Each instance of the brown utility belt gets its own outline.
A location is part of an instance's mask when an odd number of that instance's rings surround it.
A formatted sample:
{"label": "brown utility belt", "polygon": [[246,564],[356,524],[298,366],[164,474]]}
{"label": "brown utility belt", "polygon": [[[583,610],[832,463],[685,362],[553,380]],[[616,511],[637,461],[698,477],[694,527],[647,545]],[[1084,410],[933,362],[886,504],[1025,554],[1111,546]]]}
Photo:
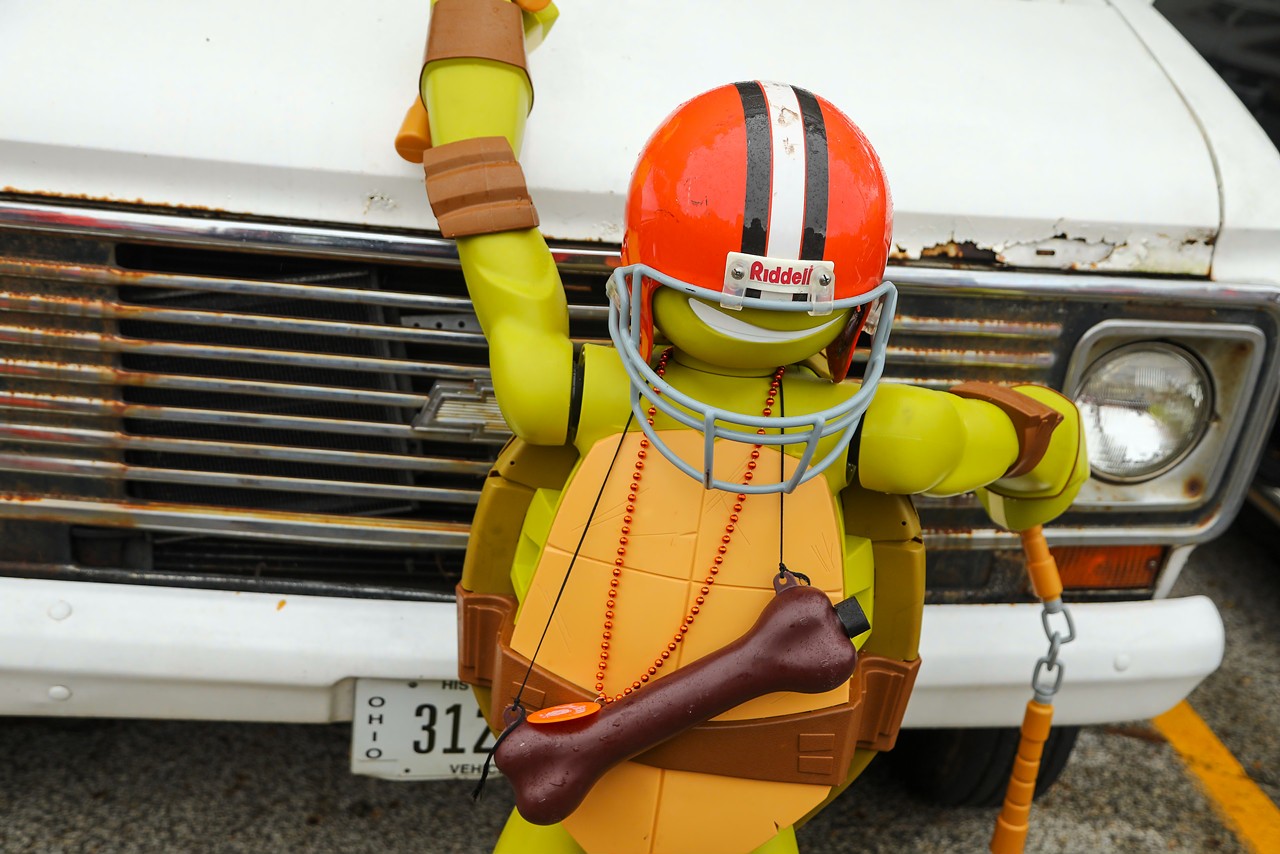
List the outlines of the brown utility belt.
{"label": "brown utility belt", "polygon": [[[895,743],[920,660],[904,661],[862,653],[849,684],[849,696],[846,703],[809,712],[759,719],[704,723],[635,757],[633,761],[655,767],[751,779],[836,786],[845,782],[856,749],[887,750]],[[535,665],[530,671],[529,660],[510,648],[517,602],[512,595],[472,593],[457,587],[459,614],[459,679],[473,685],[493,689],[488,719],[501,722],[504,709],[513,701],[528,672],[521,703],[531,711],[566,702],[594,699],[593,694]]]}

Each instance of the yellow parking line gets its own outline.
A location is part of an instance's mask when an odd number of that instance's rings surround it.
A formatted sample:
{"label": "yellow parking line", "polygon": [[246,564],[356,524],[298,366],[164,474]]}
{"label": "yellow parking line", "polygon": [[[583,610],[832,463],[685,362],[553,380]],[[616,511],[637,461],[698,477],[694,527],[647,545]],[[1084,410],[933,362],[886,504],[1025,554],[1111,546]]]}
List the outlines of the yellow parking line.
{"label": "yellow parking line", "polygon": [[1280,851],[1280,810],[1271,800],[1248,776],[1241,765],[1194,710],[1185,701],[1152,721],[1158,730],[1176,750],[1184,764],[1195,776],[1216,811],[1241,842],[1254,854],[1269,854]]}

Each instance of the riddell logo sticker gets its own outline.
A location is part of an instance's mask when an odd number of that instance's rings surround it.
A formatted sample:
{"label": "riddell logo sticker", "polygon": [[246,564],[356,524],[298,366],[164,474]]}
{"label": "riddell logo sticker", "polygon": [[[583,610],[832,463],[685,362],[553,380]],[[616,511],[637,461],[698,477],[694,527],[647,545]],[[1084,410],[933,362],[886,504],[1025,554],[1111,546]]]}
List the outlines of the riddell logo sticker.
{"label": "riddell logo sticker", "polygon": [[771,258],[740,253],[728,253],[725,272],[724,289],[726,293],[742,295],[749,290],[759,290],[763,298],[770,293],[790,297],[796,294],[808,294],[817,299],[821,291],[831,292],[834,284],[834,262]]}
{"label": "riddell logo sticker", "polygon": [[774,266],[768,269],[763,262],[755,261],[749,268],[748,280],[752,282],[807,286],[810,281],[814,268],[812,264],[801,270],[787,266]]}

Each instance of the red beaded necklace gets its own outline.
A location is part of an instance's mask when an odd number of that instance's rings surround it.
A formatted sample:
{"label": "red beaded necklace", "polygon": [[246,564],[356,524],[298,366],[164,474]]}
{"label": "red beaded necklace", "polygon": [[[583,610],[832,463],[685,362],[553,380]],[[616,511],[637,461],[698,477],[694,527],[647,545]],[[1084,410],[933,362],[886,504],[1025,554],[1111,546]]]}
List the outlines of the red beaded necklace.
{"label": "red beaded necklace", "polygon": [[[654,677],[690,630],[709,594],[722,565],[746,499],[747,493],[738,493],[715,556],[696,598],[671,639],[636,681],[611,697],[605,692],[604,681],[608,665],[618,592],[641,479],[650,442],[647,437],[641,437],[630,485],[607,597],[595,685],[598,702],[607,705],[637,691]],[[779,366],[773,374],[762,414],[770,417],[785,369]],[[743,478],[744,484],[752,480],[761,452],[762,444],[754,444]],[[663,376],[673,350],[669,347],[661,356],[656,369],[657,376]],[[647,412],[647,423],[653,427],[657,407],[651,405]],[[765,428],[758,428],[757,434],[765,434]],[[662,393],[653,388],[654,395]]]}

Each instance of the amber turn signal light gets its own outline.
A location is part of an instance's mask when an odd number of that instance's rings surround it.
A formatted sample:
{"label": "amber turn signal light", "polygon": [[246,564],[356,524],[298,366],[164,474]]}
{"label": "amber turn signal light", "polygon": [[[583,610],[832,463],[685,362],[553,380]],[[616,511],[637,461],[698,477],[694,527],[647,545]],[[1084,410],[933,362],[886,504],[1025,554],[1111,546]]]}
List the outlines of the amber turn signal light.
{"label": "amber turn signal light", "polygon": [[1056,547],[1051,550],[1058,565],[1063,587],[1067,589],[1122,589],[1151,587],[1164,561],[1165,548],[1161,546],[1094,546],[1090,547]]}

